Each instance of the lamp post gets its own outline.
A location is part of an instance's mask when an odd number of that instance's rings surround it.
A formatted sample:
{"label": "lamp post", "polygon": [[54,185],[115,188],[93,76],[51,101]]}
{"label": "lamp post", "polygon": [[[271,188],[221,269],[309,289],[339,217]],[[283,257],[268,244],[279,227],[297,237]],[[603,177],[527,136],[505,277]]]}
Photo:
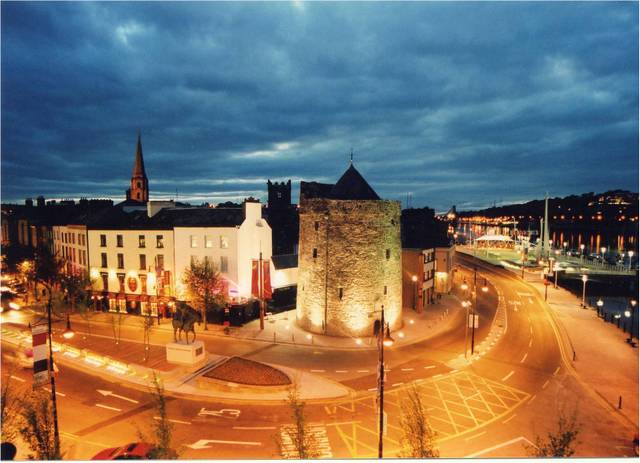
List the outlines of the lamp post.
{"label": "lamp post", "polygon": [[65,339],[70,339],[74,337],[75,333],[72,329],[70,323],[70,316],[68,313],[67,316],[66,328],[62,335]]}
{"label": "lamp post", "polygon": [[461,284],[461,288],[464,292],[464,299],[465,299],[462,303],[463,308],[466,308],[465,327],[465,338],[464,351],[465,359],[467,356],[467,349],[468,331],[469,309],[470,302],[467,301],[467,295],[468,285],[465,278]]}
{"label": "lamp post", "polygon": [[417,290],[417,276],[415,275],[413,275],[411,279],[412,279],[413,287],[413,309],[415,312],[416,308]]}
{"label": "lamp post", "polygon": [[566,241],[563,242],[563,248],[564,254],[566,257],[567,253],[567,250],[568,242]]}
{"label": "lamp post", "polygon": [[553,268],[554,272],[555,279],[554,284],[554,288],[557,289],[558,289],[558,272],[560,268],[558,264],[555,264]]}
{"label": "lamp post", "polygon": [[525,264],[525,260],[527,253],[527,248],[523,247],[525,246],[523,244],[522,257],[522,266],[521,270],[522,270],[521,278],[524,279]]}
{"label": "lamp post", "polygon": [[580,250],[581,250],[580,254],[580,258],[581,262],[584,261],[584,256],[585,244],[580,244]]}
{"label": "lamp post", "polygon": [[545,302],[547,301],[548,291],[548,287],[550,283],[547,278],[547,274],[546,276],[545,274],[543,282],[544,283],[545,291],[544,298]]}
{"label": "lamp post", "polygon": [[603,309],[602,308],[604,304],[604,302],[600,297],[596,303],[598,316],[603,316],[602,313]]}
{"label": "lamp post", "polygon": [[588,276],[585,274],[583,274],[581,278],[583,283],[582,305],[582,308],[586,308],[585,300],[586,294],[586,283],[588,280]]}
{"label": "lamp post", "polygon": [[630,312],[630,315],[626,315],[631,317],[630,323],[629,334],[629,338],[626,340],[630,343],[632,341],[635,316],[636,307],[637,301],[634,299],[630,300],[631,310],[625,312],[625,315]]}
{"label": "lamp post", "polygon": [[384,414],[384,378],[385,374],[384,361],[384,346],[389,347],[393,345],[394,341],[390,334],[389,324],[384,321],[384,305],[381,309],[381,319],[374,324],[374,335],[377,335],[378,349],[379,354],[378,363],[378,394],[379,416],[379,430],[378,453],[378,458],[383,459]]}
{"label": "lamp post", "polygon": [[631,271],[632,260],[633,254],[634,256],[634,251],[630,250],[628,251],[629,263],[629,271]]}
{"label": "lamp post", "polygon": [[604,268],[605,260],[605,255],[607,248],[603,246],[603,247],[600,248],[602,260],[602,265]]}

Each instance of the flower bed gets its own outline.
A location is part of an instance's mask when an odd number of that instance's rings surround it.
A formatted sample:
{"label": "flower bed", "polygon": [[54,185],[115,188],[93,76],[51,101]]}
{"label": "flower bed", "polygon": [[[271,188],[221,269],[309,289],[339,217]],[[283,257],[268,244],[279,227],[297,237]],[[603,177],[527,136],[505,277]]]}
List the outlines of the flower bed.
{"label": "flower bed", "polygon": [[282,386],[291,384],[291,380],[286,374],[279,370],[268,365],[238,357],[232,357],[223,363],[210,370],[203,375],[204,377],[239,384],[255,386]]}

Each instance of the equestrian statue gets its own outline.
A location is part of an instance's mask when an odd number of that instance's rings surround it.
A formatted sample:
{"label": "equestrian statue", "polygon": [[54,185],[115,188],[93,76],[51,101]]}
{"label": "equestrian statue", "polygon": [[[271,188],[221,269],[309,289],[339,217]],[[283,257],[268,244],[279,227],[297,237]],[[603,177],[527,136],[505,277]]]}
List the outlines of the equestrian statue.
{"label": "equestrian statue", "polygon": [[174,341],[177,342],[181,339],[182,334],[184,331],[187,344],[189,344],[188,337],[189,332],[193,333],[193,338],[192,342],[194,342],[196,337],[194,325],[197,322],[199,326],[202,321],[202,314],[183,302],[178,302],[176,305],[176,310],[172,317],[172,324],[174,332]]}

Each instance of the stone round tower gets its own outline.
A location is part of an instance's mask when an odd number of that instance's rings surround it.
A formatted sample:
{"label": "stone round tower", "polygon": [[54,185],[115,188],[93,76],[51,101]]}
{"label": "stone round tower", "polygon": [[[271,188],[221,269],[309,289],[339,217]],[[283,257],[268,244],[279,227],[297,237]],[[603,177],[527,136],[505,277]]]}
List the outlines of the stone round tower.
{"label": "stone round tower", "polygon": [[385,319],[393,330],[401,327],[402,295],[400,216],[401,209],[398,201],[381,200],[352,164],[335,185],[301,182],[299,217],[300,221],[298,287],[296,316],[299,327],[314,333],[336,336],[372,336],[374,321],[380,317],[379,311],[384,307]]}

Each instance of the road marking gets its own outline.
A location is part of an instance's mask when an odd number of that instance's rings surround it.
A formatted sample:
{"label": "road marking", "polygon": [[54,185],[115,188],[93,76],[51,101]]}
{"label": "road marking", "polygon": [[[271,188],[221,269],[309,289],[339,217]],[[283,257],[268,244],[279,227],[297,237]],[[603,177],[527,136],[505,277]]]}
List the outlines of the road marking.
{"label": "road marking", "polygon": [[502,378],[502,381],[505,381],[509,379],[514,373],[514,371],[509,372],[506,376]]}
{"label": "road marking", "polygon": [[548,380],[543,384],[542,389],[544,389],[548,386],[549,382],[549,380]]}
{"label": "road marking", "polygon": [[536,395],[535,394],[529,399],[528,404],[532,403],[535,398],[536,398]]}
{"label": "road marking", "polygon": [[[184,421],[172,419],[167,419],[167,421],[180,424],[190,425],[193,423]],[[161,420],[161,417],[157,416],[153,416],[154,420]]]}
{"label": "road marking", "polygon": [[525,353],[525,354],[521,360],[520,363],[524,363],[524,362],[526,359],[528,355],[528,353]]}
{"label": "road marking", "polygon": [[530,334],[532,335],[533,334],[533,330],[531,324],[530,326]]}
{"label": "road marking", "polygon": [[264,427],[257,426],[253,427],[249,426],[245,427],[246,426],[234,426],[233,429],[238,430],[274,430],[278,428],[275,426],[262,426]]}
{"label": "road marking", "polygon": [[104,396],[110,396],[133,403],[137,404],[140,402],[139,401],[132,399],[116,394],[111,391],[105,390],[97,390],[97,392]]}
{"label": "road marking", "polygon": [[530,304],[533,304],[533,301],[530,297],[528,300]]}
{"label": "road marking", "polygon": [[468,441],[474,439],[483,435],[486,434],[486,431],[483,431],[475,435],[469,437],[464,440]]}
{"label": "road marking", "polygon": [[348,373],[348,370],[335,370],[336,373]]}
{"label": "road marking", "polygon": [[358,373],[367,373],[370,371],[368,370],[357,370]]}
{"label": "road marking", "polygon": [[394,387],[404,384],[403,382],[398,382],[400,383],[396,383],[392,384],[392,387]]}
{"label": "road marking", "polygon": [[414,368],[402,368],[401,371],[414,371]]}
{"label": "road marking", "polygon": [[220,444],[238,445],[257,446],[261,446],[262,444],[261,442],[241,441],[230,441],[220,440],[202,439],[192,444],[185,446],[195,449],[205,449],[210,448],[209,443]]}
{"label": "road marking", "polygon": [[95,406],[102,408],[119,412],[123,411],[122,410],[117,408],[108,406],[101,404],[95,404]]}
{"label": "road marking", "polygon": [[531,297],[532,295],[531,293],[527,292],[519,292],[518,290],[517,294],[520,296],[527,296]]}
{"label": "road marking", "polygon": [[425,366],[424,369],[431,369],[435,368],[435,365],[428,365],[430,366]]}
{"label": "road marking", "polygon": [[20,382],[26,382],[26,380],[22,378],[12,375],[10,375],[10,378],[14,379]]}
{"label": "road marking", "polygon": [[373,388],[369,388],[368,391],[377,391],[377,388],[375,387]]}
{"label": "road marking", "polygon": [[501,422],[504,424],[505,424],[510,421],[518,415],[516,414],[514,414],[507,419]]}
{"label": "road marking", "polygon": [[[59,392],[56,391],[56,395],[58,395],[62,397],[66,397],[66,394]],[[43,389],[50,393],[51,393],[51,389],[44,387],[43,388]]]}
{"label": "road marking", "polygon": [[437,378],[443,376],[443,374],[436,374],[438,375],[434,375],[433,378]]}
{"label": "road marking", "polygon": [[456,369],[451,370],[449,373],[452,374],[457,372],[459,370]]}
{"label": "road marking", "polygon": [[519,441],[523,440],[529,443],[530,446],[534,444],[526,438],[522,436],[519,437],[500,444],[496,445],[482,450],[470,455],[463,458],[475,458],[479,456],[494,450],[510,445]]}
{"label": "road marking", "polygon": [[311,369],[310,372],[315,373],[323,373],[326,371],[322,369],[323,370],[315,369]]}
{"label": "road marking", "polygon": [[207,408],[202,407],[197,416],[210,416],[228,418],[236,419],[241,415],[241,411],[237,409],[231,409],[209,410],[205,409]]}
{"label": "road marking", "polygon": [[528,347],[532,347],[532,344],[533,338],[530,338],[529,344]]}
{"label": "road marking", "polygon": [[553,374],[554,376],[559,372],[560,368],[560,366],[558,366],[554,372]]}

